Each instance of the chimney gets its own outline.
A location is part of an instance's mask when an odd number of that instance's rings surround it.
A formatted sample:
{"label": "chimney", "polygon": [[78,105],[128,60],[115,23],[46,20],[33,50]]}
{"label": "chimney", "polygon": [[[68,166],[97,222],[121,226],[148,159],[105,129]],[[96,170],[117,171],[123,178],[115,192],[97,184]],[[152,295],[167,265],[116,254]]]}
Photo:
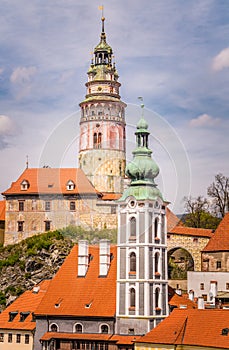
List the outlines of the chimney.
{"label": "chimney", "polygon": [[193,290],[189,290],[188,295],[189,295],[189,299],[192,301],[194,301],[194,291]]}
{"label": "chimney", "polygon": [[78,243],[78,276],[81,277],[85,276],[87,272],[89,260],[88,249],[88,241],[86,240],[79,240]]}
{"label": "chimney", "polygon": [[214,304],[215,304],[215,298],[217,295],[217,281],[210,281],[210,285],[209,298],[210,300],[209,301]]}
{"label": "chimney", "polygon": [[102,276],[107,276],[109,270],[110,264],[110,241],[105,239],[101,239],[99,243],[99,275]]}
{"label": "chimney", "polygon": [[204,298],[202,297],[198,297],[198,309],[205,309],[204,300]]}

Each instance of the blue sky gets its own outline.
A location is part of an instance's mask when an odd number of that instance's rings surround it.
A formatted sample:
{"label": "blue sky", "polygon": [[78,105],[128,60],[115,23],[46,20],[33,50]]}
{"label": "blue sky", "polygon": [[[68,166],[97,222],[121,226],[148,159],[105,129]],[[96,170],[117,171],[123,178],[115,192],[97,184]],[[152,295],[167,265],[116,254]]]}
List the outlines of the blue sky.
{"label": "blue sky", "polygon": [[[137,97],[144,96],[145,116],[148,121],[151,134],[151,147],[154,151],[153,155],[160,167],[161,173],[158,181],[165,198],[172,202],[171,207],[177,212],[182,211],[182,198],[186,195],[206,195],[207,186],[214,180],[214,176],[220,171],[229,177],[228,151],[229,147],[229,120],[228,116],[229,76],[229,8],[227,0],[162,0],[158,1],[114,0],[104,1],[105,27],[108,43],[112,46],[115,56],[116,65],[120,76],[122,100],[128,104],[126,119],[128,130],[128,160],[134,145],[133,138],[134,126],[140,115]],[[0,187],[1,193],[17,178],[25,167],[27,154],[30,168],[44,165],[73,167],[77,165],[79,102],[83,100],[85,92],[86,73],[90,63],[90,53],[99,41],[101,27],[99,6],[102,2],[87,0],[32,0],[2,0],[0,19],[0,144],[1,166]]]}

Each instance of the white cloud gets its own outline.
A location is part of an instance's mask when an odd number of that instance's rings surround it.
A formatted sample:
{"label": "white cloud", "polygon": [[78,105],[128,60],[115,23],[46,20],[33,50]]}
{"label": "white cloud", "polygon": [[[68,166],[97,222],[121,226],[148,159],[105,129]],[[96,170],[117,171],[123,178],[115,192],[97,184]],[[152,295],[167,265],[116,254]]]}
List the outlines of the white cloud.
{"label": "white cloud", "polygon": [[212,66],[213,70],[218,71],[223,70],[225,68],[229,68],[229,47],[224,49],[218,54],[218,55],[214,57]]}
{"label": "white cloud", "polygon": [[207,114],[202,114],[197,117],[190,120],[189,125],[192,127],[203,127],[205,126],[210,127],[214,126],[220,122],[220,118],[215,118]]}
{"label": "white cloud", "polygon": [[32,77],[36,74],[37,70],[37,68],[33,66],[29,67],[17,67],[13,72],[10,77],[10,80],[12,83],[21,84],[30,82]]}
{"label": "white cloud", "polygon": [[12,120],[8,116],[4,115],[0,115],[0,135],[3,136],[10,135],[14,134],[15,130],[15,126]]}

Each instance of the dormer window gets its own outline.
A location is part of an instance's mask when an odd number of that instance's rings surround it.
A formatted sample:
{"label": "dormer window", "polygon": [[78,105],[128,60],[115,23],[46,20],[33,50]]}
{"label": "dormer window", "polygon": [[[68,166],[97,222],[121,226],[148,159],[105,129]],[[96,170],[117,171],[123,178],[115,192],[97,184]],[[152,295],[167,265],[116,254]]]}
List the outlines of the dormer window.
{"label": "dormer window", "polygon": [[18,313],[18,311],[12,311],[10,312],[9,313],[9,322],[12,322],[17,315]]}
{"label": "dormer window", "polygon": [[71,180],[70,179],[67,183],[66,188],[67,186],[67,190],[71,191],[75,189],[75,183]]}
{"label": "dormer window", "polygon": [[28,190],[30,186],[29,182],[27,180],[23,180],[21,183],[21,190],[24,191]]}
{"label": "dormer window", "polygon": [[30,313],[29,311],[27,312],[20,312],[20,322],[24,322],[26,318],[27,318]]}

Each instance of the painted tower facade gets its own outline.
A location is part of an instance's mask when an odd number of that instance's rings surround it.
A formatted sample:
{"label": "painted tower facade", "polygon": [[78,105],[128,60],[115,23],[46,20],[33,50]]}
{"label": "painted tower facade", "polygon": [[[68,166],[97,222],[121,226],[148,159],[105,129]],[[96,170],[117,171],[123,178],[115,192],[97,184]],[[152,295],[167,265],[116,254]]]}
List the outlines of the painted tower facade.
{"label": "painted tower facade", "polygon": [[118,81],[118,75],[113,58],[112,48],[106,43],[106,35],[104,29],[104,24],[105,18],[102,16],[102,30],[100,38],[100,43],[95,47],[92,61],[88,73],[88,80],[86,84],[86,95],[85,100],[80,103],[81,110],[80,129],[79,160],[79,165],[89,179],[98,191],[112,193],[122,193],[123,189],[122,185],[125,169],[125,161],[126,157],[125,146],[125,110],[126,104],[122,102],[119,93],[119,89],[121,85]]}
{"label": "painted tower facade", "polygon": [[148,147],[148,125],[142,116],[137,126],[136,137],[136,148],[133,152],[133,161],[126,166],[126,174],[131,180],[130,186],[124,192],[119,201],[118,220],[118,255],[117,278],[117,308],[116,312],[117,318],[117,327],[116,332],[119,334],[144,334],[154,327],[168,315],[168,290],[166,232],[167,232],[166,215],[166,203],[163,199],[161,194],[154,181],[159,172],[159,168],[151,157],[151,151]]}

